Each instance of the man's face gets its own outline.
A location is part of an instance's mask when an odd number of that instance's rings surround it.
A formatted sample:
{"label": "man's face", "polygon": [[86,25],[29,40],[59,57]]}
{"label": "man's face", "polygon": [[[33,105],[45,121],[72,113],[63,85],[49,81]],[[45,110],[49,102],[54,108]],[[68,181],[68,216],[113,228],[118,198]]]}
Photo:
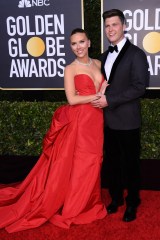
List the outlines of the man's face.
{"label": "man's face", "polygon": [[106,18],[106,19],[104,23],[105,31],[105,33],[110,43],[112,43],[114,45],[118,44],[124,37],[124,31],[126,27],[126,25],[122,23],[119,17],[117,16],[112,16],[114,17]]}

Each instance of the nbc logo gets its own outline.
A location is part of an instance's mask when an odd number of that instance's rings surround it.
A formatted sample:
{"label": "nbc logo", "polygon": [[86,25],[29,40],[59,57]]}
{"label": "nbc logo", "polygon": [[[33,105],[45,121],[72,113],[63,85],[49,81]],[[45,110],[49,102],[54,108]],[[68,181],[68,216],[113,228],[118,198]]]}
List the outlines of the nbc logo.
{"label": "nbc logo", "polygon": [[32,7],[37,6],[35,7],[45,6],[49,6],[50,5],[49,1],[51,0],[20,0],[18,6],[20,8],[25,8]]}
{"label": "nbc logo", "polygon": [[18,6],[19,8],[30,7],[31,7],[31,4],[29,0],[20,0]]}

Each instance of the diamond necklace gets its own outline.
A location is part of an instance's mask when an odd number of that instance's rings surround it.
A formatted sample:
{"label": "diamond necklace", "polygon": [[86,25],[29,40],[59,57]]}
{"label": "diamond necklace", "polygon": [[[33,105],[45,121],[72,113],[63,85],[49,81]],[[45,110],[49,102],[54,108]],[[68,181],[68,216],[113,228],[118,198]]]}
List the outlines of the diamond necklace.
{"label": "diamond necklace", "polygon": [[80,64],[86,66],[90,66],[92,62],[91,58],[89,58],[89,62],[87,63],[80,62],[78,59],[74,59]]}

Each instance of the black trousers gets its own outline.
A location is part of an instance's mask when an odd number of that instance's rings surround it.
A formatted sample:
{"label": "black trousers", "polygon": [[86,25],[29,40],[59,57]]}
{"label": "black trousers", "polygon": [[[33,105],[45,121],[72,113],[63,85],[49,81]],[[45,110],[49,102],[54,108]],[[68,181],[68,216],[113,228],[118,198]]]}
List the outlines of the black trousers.
{"label": "black trousers", "polygon": [[114,130],[107,127],[105,129],[105,137],[104,148],[107,167],[108,177],[109,183],[108,181],[109,190],[112,200],[118,201],[118,202],[123,200],[123,192],[126,187],[127,193],[126,201],[127,205],[132,206],[137,206],[140,202],[139,192],[140,184],[140,158],[139,160],[140,152],[140,129],[126,130]]}

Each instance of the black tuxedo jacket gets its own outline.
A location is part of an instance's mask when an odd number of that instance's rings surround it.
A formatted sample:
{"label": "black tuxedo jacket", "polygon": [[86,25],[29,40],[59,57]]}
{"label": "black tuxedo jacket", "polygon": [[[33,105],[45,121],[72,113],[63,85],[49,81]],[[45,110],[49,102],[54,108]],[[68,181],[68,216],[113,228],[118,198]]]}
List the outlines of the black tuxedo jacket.
{"label": "black tuxedo jacket", "polygon": [[[110,85],[106,88],[105,95],[109,106],[104,108],[104,113],[105,125],[113,129],[122,130],[126,130],[135,129],[140,127],[141,120],[140,103],[140,98],[144,93],[149,80],[148,62],[145,53],[141,49],[134,45],[133,45],[128,39],[119,54],[114,63],[108,80]],[[103,74],[106,80],[106,76],[104,66],[106,59],[107,59],[108,51],[107,51],[102,54],[101,59],[101,69]]]}

